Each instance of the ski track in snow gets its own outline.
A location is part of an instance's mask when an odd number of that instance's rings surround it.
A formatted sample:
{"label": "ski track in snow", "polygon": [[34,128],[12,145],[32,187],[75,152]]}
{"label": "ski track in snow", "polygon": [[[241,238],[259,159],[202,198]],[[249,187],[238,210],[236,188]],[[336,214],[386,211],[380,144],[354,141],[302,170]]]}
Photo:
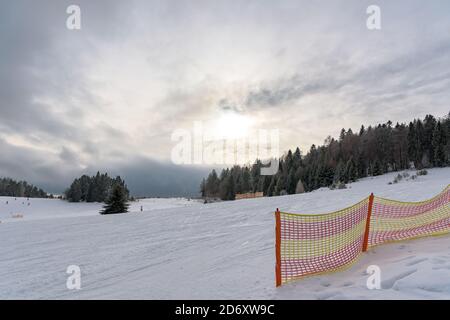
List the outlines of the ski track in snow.
{"label": "ski track in snow", "polygon": [[[362,255],[356,264],[342,272],[309,277],[278,288],[274,287],[274,210],[278,207],[281,211],[305,213],[322,213],[347,207],[361,200],[372,192],[379,196],[406,201],[427,200],[443,190],[450,181],[450,168],[428,170],[429,174],[414,181],[402,181],[398,184],[388,185],[398,173],[363,179],[342,190],[321,189],[305,194],[205,204],[184,199],[145,199],[132,204],[130,214],[99,216],[100,204],[69,203],[60,200],[9,198],[0,196],[0,295],[2,299],[318,299],[450,299],[450,235],[400,242],[379,246]],[[80,265],[82,276],[82,290],[68,290],[66,268],[71,264]],[[369,290],[366,286],[368,266],[374,264],[381,268],[382,290]],[[139,212],[142,204],[145,212]],[[19,213],[22,217],[12,218]]]}

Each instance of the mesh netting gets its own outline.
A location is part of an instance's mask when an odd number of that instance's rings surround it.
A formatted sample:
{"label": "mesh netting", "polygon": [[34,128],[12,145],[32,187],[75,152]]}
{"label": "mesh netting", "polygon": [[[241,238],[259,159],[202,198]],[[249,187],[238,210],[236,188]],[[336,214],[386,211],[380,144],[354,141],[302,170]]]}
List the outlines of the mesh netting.
{"label": "mesh netting", "polygon": [[333,213],[322,215],[299,215],[280,212],[280,218],[281,240],[280,244],[281,272],[281,282],[285,283],[305,275],[335,270],[354,261],[362,251],[368,208],[368,198],[351,207]]}
{"label": "mesh netting", "polygon": [[276,211],[276,274],[277,286],[308,275],[335,271],[353,263],[363,251],[372,246],[387,242],[410,239],[415,237],[440,234],[450,232],[450,185],[444,191],[437,196],[429,200],[415,203],[402,202],[371,196],[348,208],[328,214],[312,215],[294,214]]}
{"label": "mesh netting", "polygon": [[370,223],[369,239],[368,243],[369,247],[392,241],[404,240],[419,237],[445,233],[450,231],[450,211],[449,207],[450,197],[450,185],[444,191],[435,197],[429,200],[421,202],[402,202],[376,197],[374,199]]}

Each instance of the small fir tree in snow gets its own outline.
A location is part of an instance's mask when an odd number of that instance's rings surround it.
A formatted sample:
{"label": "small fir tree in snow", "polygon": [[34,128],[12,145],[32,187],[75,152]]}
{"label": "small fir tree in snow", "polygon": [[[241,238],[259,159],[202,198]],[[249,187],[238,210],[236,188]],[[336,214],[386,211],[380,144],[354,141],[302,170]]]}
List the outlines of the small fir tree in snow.
{"label": "small fir tree in snow", "polygon": [[102,211],[99,213],[104,214],[113,214],[124,213],[128,212],[128,200],[126,191],[124,187],[120,184],[115,184],[109,197],[106,201]]}

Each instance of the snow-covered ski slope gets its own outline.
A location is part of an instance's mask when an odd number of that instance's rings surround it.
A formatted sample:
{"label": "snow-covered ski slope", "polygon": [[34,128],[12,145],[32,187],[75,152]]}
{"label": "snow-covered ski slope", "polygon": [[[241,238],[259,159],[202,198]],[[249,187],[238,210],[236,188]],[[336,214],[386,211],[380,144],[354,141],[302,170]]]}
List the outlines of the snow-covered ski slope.
{"label": "snow-covered ski slope", "polygon": [[[279,288],[274,287],[274,211],[277,207],[286,212],[321,213],[349,206],[374,192],[378,196],[407,201],[419,201],[433,197],[450,183],[450,168],[428,170],[429,174],[413,180],[387,185],[398,173],[363,180],[349,185],[349,189],[335,190],[322,189],[306,194],[207,204],[179,199],[146,199],[132,205],[132,212],[128,214],[105,216],[97,215],[100,204],[69,204],[59,200],[43,200],[31,199],[28,207],[26,199],[0,198],[0,263],[0,299],[94,299],[363,299],[450,299],[450,235],[431,237],[379,246],[367,253],[352,267],[339,273],[310,277]],[[370,290],[366,288],[367,275],[366,270],[369,265],[378,265],[381,269],[382,290]],[[66,285],[68,265],[78,265],[81,269],[81,290],[67,290]],[[11,218],[15,214],[22,214],[23,218]],[[143,204],[145,212],[138,212]]]}
{"label": "snow-covered ski slope", "polygon": [[[70,202],[54,199],[43,199],[4,197],[0,197],[0,221],[5,222],[17,222],[25,220],[31,220],[61,218],[87,216],[97,216],[102,208],[103,204],[99,203],[68,203]],[[198,204],[198,200],[190,200],[183,198],[149,198],[140,200],[130,203],[129,212],[140,212],[142,207],[143,211],[148,211],[189,206]]]}

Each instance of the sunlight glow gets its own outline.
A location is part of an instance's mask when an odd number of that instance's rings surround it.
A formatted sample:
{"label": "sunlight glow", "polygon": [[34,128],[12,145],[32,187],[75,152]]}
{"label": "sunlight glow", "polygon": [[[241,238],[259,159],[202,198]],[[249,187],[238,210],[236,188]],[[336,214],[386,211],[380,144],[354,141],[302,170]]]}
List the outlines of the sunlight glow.
{"label": "sunlight glow", "polygon": [[222,115],[221,115],[217,122],[217,125],[215,129],[217,137],[223,139],[239,139],[247,137],[248,134],[252,125],[252,122],[250,118],[246,116],[234,113],[227,113]]}

